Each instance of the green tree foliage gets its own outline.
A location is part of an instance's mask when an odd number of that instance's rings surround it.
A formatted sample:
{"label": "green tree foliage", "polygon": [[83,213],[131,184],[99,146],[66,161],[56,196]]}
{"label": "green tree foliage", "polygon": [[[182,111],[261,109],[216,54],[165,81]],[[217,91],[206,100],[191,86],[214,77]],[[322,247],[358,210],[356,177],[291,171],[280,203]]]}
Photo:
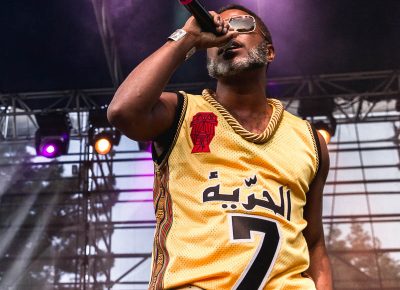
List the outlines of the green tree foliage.
{"label": "green tree foliage", "polygon": [[345,237],[337,226],[333,226],[328,237],[326,238],[328,250],[330,254],[334,280],[335,289],[339,290],[343,289],[372,289],[400,289],[400,263],[387,253],[380,251],[381,247],[381,242],[377,239],[373,239],[363,224],[353,221],[350,227],[350,231]]}

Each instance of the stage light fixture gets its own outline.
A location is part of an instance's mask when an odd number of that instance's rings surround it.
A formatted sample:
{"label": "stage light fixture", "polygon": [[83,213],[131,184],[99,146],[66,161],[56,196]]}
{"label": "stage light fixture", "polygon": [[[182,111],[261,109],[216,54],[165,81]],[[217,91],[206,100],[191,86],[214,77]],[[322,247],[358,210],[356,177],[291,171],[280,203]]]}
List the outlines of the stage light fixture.
{"label": "stage light fixture", "polygon": [[327,119],[317,121],[314,123],[313,124],[315,128],[322,136],[325,140],[326,144],[329,144],[331,139],[335,134],[336,130],[336,120],[332,117]]}
{"label": "stage light fixture", "polygon": [[98,154],[104,155],[109,154],[113,146],[119,144],[121,136],[121,133],[108,122],[106,114],[106,109],[99,109],[97,110],[93,110],[89,112],[89,141],[91,145]]}
{"label": "stage light fixture", "polygon": [[[105,155],[109,153],[112,148],[112,140],[110,140],[109,136],[97,136],[98,139],[95,142],[94,149],[95,147],[96,152],[102,155]],[[104,135],[104,133],[100,134],[103,135]]]}
{"label": "stage light fixture", "polygon": [[304,119],[308,119],[325,139],[327,145],[330,141],[331,137],[333,137],[335,133],[336,129],[336,121],[333,115],[335,104],[333,98],[326,98],[310,97],[308,98],[300,99],[298,110],[298,114]]}
{"label": "stage light fixture", "polygon": [[35,134],[35,147],[37,155],[43,156],[49,158],[54,158],[68,153],[71,126],[69,117],[67,113],[61,112],[54,112],[50,113],[37,114],[35,115],[37,123],[39,128],[37,130]]}
{"label": "stage light fixture", "polygon": [[328,98],[322,97],[321,98],[315,97],[307,97],[309,98],[300,99],[299,104],[298,110],[298,114],[303,118],[319,116],[327,116],[332,115],[335,106],[334,101],[332,98]]}
{"label": "stage light fixture", "polygon": [[151,153],[152,151],[152,142],[150,141],[140,141],[142,142],[138,142],[139,151],[142,151]]}

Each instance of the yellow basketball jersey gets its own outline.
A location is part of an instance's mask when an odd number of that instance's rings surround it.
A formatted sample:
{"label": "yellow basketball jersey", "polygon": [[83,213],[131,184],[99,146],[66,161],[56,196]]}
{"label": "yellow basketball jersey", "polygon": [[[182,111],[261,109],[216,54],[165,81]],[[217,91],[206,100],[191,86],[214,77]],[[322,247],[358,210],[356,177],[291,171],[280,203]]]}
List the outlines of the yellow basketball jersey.
{"label": "yellow basketball jersey", "polygon": [[153,252],[152,273],[149,289],[172,289],[186,285],[193,285],[205,289],[231,289],[250,290],[261,289],[302,290],[315,289],[314,281],[301,275],[309,266],[308,247],[301,231],[307,226],[302,214],[310,184],[316,174],[319,162],[315,140],[309,123],[283,110],[282,104],[277,100],[269,99],[268,103],[273,107],[273,113],[267,128],[263,134],[254,134],[245,130],[205,89],[203,96],[184,94],[185,98],[183,109],[174,142],[163,161],[155,165],[156,176],[154,188],[154,201],[157,222]]}

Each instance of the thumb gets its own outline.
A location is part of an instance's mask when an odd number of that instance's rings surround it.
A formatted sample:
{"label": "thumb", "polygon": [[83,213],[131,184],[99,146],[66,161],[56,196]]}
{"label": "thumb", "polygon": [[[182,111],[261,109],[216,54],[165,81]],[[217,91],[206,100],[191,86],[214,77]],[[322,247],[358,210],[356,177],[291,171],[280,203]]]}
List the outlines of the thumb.
{"label": "thumb", "polygon": [[238,32],[234,31],[229,31],[226,34],[215,38],[215,45],[218,46],[222,46],[224,45],[232,39],[236,37],[238,34]]}

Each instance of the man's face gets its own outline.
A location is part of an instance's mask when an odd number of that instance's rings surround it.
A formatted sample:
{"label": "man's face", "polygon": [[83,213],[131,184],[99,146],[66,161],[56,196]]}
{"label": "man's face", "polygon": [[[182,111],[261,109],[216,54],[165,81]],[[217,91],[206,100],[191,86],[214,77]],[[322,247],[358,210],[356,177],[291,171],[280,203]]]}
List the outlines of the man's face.
{"label": "man's face", "polygon": [[[214,47],[207,50],[207,67],[210,76],[216,78],[227,77],[239,74],[238,73],[256,68],[264,67],[267,63],[267,44],[258,27],[254,32],[240,34],[223,47],[218,48]],[[242,15],[247,15],[246,12],[239,10],[227,10],[220,14],[223,19],[228,19],[233,16]]]}

